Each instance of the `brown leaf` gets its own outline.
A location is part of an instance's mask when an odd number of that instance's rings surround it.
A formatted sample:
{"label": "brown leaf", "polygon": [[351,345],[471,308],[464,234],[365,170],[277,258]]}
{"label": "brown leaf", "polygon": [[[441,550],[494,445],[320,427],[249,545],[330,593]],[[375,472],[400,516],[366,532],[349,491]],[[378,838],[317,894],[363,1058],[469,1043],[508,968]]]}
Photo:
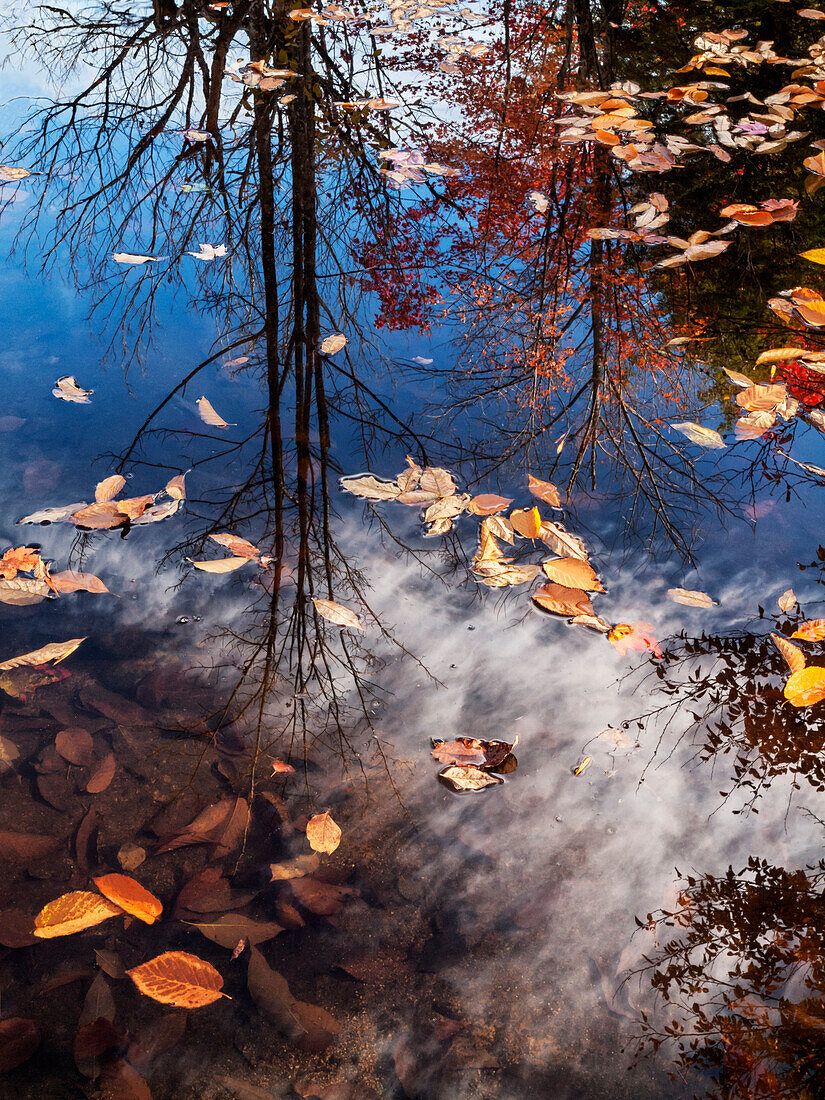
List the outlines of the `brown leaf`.
{"label": "brown leaf", "polygon": [[121,1043],[121,1035],[111,1021],[102,1016],[79,1026],[74,1038],[73,1047],[74,1060],[78,1070],[82,1075],[94,1079],[100,1075],[102,1067],[101,1058]]}
{"label": "brown leaf", "polygon": [[440,763],[495,769],[511,752],[518,743],[518,738],[512,743],[495,740],[484,740],[472,738],[460,738],[436,743],[431,753]]}
{"label": "brown leaf", "polygon": [[317,915],[330,916],[342,911],[345,899],[358,892],[353,888],[324,882],[309,876],[289,880],[289,888],[300,905]]}
{"label": "brown leaf", "polygon": [[87,891],[79,891],[66,894],[47,904],[40,912],[35,919],[34,935],[40,938],[51,938],[72,934],[96,925],[114,916],[123,915],[120,908],[101,896]]}
{"label": "brown leaf", "polygon": [[176,501],[180,501],[185,499],[185,479],[187,474],[192,471],[187,470],[169,480],[165,487],[165,492]]}
{"label": "brown leaf", "polygon": [[134,1067],[121,1058],[112,1063],[107,1063],[102,1069],[102,1089],[101,1100],[152,1100],[152,1093],[147,1083]]}
{"label": "brown leaf", "polygon": [[96,866],[98,862],[98,849],[97,844],[99,820],[97,812],[91,807],[84,816],[78,827],[75,842],[76,861],[81,872],[87,873],[92,865]]}
{"label": "brown leaf", "polygon": [[0,912],[0,943],[5,947],[16,949],[33,945],[39,942],[32,934],[33,920],[31,915],[19,909],[11,908]]}
{"label": "brown leaf", "polygon": [[0,860],[27,862],[36,860],[51,854],[60,847],[61,841],[56,838],[49,836],[5,830],[0,830]]}
{"label": "brown leaf", "polygon": [[86,506],[73,514],[71,518],[76,525],[84,528],[99,530],[111,529],[122,525],[127,522],[128,516],[120,509],[120,502],[112,501],[107,501]]}
{"label": "brown leaf", "polygon": [[313,850],[325,854],[330,854],[338,848],[342,834],[340,829],[328,812],[312,815],[308,823],[306,831],[307,838]]}
{"label": "brown leaf", "polygon": [[41,1035],[39,1030],[32,1020],[18,1017],[13,1017],[0,1021],[0,1074],[9,1072],[29,1059],[39,1047],[41,1039]]}
{"label": "brown leaf", "polygon": [[102,894],[121,909],[145,923],[152,924],[159,918],[162,912],[162,903],[133,878],[119,873],[112,873],[94,879],[95,884]]}
{"label": "brown leaf", "polygon": [[100,760],[94,764],[91,775],[86,785],[86,792],[94,794],[101,793],[107,789],[113,780],[117,766],[114,754],[110,752]]}
{"label": "brown leaf", "polygon": [[158,1057],[175,1046],[184,1037],[188,1017],[183,1013],[176,1012],[166,1014],[140,1027],[128,1047],[126,1056],[130,1064],[142,1073],[149,1072]]}
{"label": "brown leaf", "polygon": [[560,507],[561,503],[558,491],[552,483],[539,479],[528,473],[528,489],[531,494],[553,507]]}
{"label": "brown leaf", "polygon": [[182,951],[169,951],[126,972],[141,992],[159,1002],[185,1008],[198,1008],[209,1004],[220,998],[223,980],[218,971],[207,962]]}
{"label": "brown leaf", "polygon": [[340,478],[341,488],[354,495],[370,500],[390,500],[395,499],[402,493],[413,486],[406,483],[403,489],[398,483],[380,479],[371,474],[366,474],[359,476]]}
{"label": "brown leaf", "polygon": [[94,762],[94,744],[91,736],[86,730],[79,727],[71,727],[58,732],[55,739],[55,746],[58,753],[70,763],[87,767]]}
{"label": "brown leaf", "polygon": [[285,978],[279,973],[269,967],[260,951],[252,946],[247,972],[247,983],[251,997],[261,1012],[274,1023],[277,1028],[288,1041],[295,1042],[305,1033],[292,1010],[292,1006],[295,1002]]}
{"label": "brown leaf", "polygon": [[584,590],[566,587],[555,582],[551,582],[537,589],[532,596],[533,600],[543,608],[556,614],[565,616],[582,615],[591,616],[595,614],[588,596]]}
{"label": "brown leaf", "polygon": [[240,537],[227,532],[222,532],[215,534],[210,534],[210,539],[229,550],[233,556],[245,558],[255,558],[260,556],[261,550],[250,542]]}
{"label": "brown leaf", "polygon": [[282,925],[269,921],[261,921],[239,914],[226,914],[212,921],[206,922],[186,922],[199,931],[208,939],[230,950],[234,949],[240,940],[244,939],[253,946],[272,939],[284,931]]}

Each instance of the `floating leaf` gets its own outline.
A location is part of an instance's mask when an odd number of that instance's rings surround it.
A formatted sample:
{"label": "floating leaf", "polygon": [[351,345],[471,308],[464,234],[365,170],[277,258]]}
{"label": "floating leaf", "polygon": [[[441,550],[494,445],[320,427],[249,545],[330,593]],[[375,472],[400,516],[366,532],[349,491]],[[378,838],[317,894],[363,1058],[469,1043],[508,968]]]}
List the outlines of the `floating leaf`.
{"label": "floating leaf", "polygon": [[577,777],[583,773],[592,762],[592,756],[586,756],[572,769],[572,774]]}
{"label": "floating leaf", "polygon": [[160,257],[140,254],[118,253],[112,253],[112,259],[119,263],[135,265],[141,265],[150,262],[158,262],[166,257]]}
{"label": "floating leaf", "polygon": [[57,592],[65,594],[80,591],[103,594],[110,592],[105,583],[93,574],[70,570],[66,570],[51,575],[51,580]]}
{"label": "floating leaf", "polygon": [[509,521],[515,531],[526,538],[533,539],[538,538],[542,527],[542,520],[537,505],[528,510],[517,509],[510,514]]}
{"label": "floating leaf", "polygon": [[717,602],[704,592],[692,590],[686,590],[682,588],[673,588],[667,590],[667,596],[675,602],[689,606],[704,608],[709,608],[715,606]]}
{"label": "floating leaf", "polygon": [[477,767],[469,766],[448,766],[438,773],[438,779],[453,790],[458,792],[469,791],[478,791],[490,786],[503,783],[501,778]]}
{"label": "floating leaf", "polygon": [[308,821],[306,831],[307,838],[313,850],[325,854],[330,854],[338,848],[343,833],[328,812],[313,815]]}
{"label": "floating leaf", "polygon": [[439,741],[434,746],[432,754],[440,763],[491,769],[495,770],[507,758],[518,743],[518,737],[511,743],[495,740],[485,740],[465,737],[447,741]]}
{"label": "floating leaf", "polygon": [[825,264],[825,248],[817,248],[799,254],[800,258],[804,258],[817,264]]}
{"label": "floating leaf", "polygon": [[97,484],[95,491],[95,502],[100,503],[110,501],[122,490],[126,483],[126,479],[122,475],[114,474]]}
{"label": "floating leaf", "polygon": [[378,478],[371,474],[366,474],[361,476],[340,478],[341,488],[354,495],[372,500],[387,500],[397,498],[403,490],[396,482],[383,480]]}
{"label": "floating leaf", "polygon": [[33,935],[39,938],[52,938],[72,934],[97,925],[114,916],[122,915],[123,909],[97,894],[86,891],[76,891],[64,895],[47,904],[36,917]]}
{"label": "floating leaf", "polygon": [[542,524],[538,537],[556,554],[563,557],[573,557],[587,562],[589,556],[586,548],[582,540],[557,524],[545,520]]}
{"label": "floating leaf", "polygon": [[467,510],[473,514],[486,516],[492,515],[505,509],[512,504],[512,498],[505,498],[495,494],[482,494],[472,498],[467,506]]}
{"label": "floating leaf", "polygon": [[222,244],[216,246],[209,243],[200,243],[200,247],[198,251],[188,251],[187,254],[206,262],[211,261],[217,258],[227,256],[227,251],[226,246]]}
{"label": "floating leaf", "polygon": [[165,492],[176,501],[180,501],[185,499],[185,478],[190,471],[188,470],[170,479],[165,486]]}
{"label": "floating leaf", "polygon": [[448,497],[456,493],[456,484],[451,474],[443,468],[426,467],[422,472],[420,483],[420,491],[432,493],[439,497]]}
{"label": "floating leaf", "polygon": [[553,507],[560,507],[561,502],[558,491],[554,485],[548,481],[544,481],[528,473],[528,489],[531,494]]}
{"label": "floating leaf", "polygon": [[351,629],[366,631],[364,627],[356,613],[342,605],[330,600],[313,598],[314,605],[319,615],[336,625]]}
{"label": "floating leaf", "polygon": [[670,426],[684,435],[692,442],[711,449],[721,449],[726,447],[725,443],[718,431],[705,427],[694,422],[672,423]]}
{"label": "floating leaf", "polygon": [[808,666],[792,673],[784,688],[784,696],[793,706],[800,707],[810,706],[825,699],[825,668],[817,666]]}
{"label": "floating leaf", "polygon": [[791,673],[799,672],[806,667],[806,660],[802,650],[795,646],[789,641],[781,635],[772,632],[771,637],[787,664]]}
{"label": "floating leaf", "polygon": [[723,368],[725,375],[735,384],[741,387],[749,387],[754,385],[753,380],[747,376],[741,373],[728,368]]}
{"label": "floating leaf", "polygon": [[551,582],[537,589],[532,595],[533,601],[543,608],[553,613],[565,616],[582,615],[594,615],[594,611],[586,591],[574,588],[570,588],[554,582]]}
{"label": "floating leaf", "polygon": [[205,396],[201,396],[196,402],[201,419],[208,425],[221,429],[227,429],[235,425],[227,423],[217,412]]}
{"label": "floating leaf", "polygon": [[116,873],[112,873],[94,879],[95,884],[103,895],[126,912],[147,924],[153,924],[162,913],[162,902],[131,877]]}
{"label": "floating leaf", "polygon": [[209,963],[183,951],[168,951],[126,972],[141,992],[159,1002],[192,1009],[205,1006],[220,998],[223,980],[219,972]]}
{"label": "floating leaf", "polygon": [[758,384],[742,390],[736,395],[735,402],[748,411],[772,411],[787,398],[787,387],[781,384],[769,385],[762,385]]}
{"label": "floating leaf", "polygon": [[320,346],[321,352],[328,355],[334,354],[343,349],[347,342],[346,336],[342,334],[335,334],[327,337],[323,340]]}
{"label": "floating leaf", "polygon": [[[760,354],[756,361],[757,366],[765,364],[788,361],[805,356],[810,353],[804,349],[796,347],[783,347],[781,348],[771,349]],[[754,386],[753,382],[748,379],[748,386]],[[822,250],[824,257],[825,255],[825,250]],[[730,375],[730,372],[726,371]]]}
{"label": "floating leaf", "polygon": [[0,672],[24,666],[41,665],[50,662],[58,663],[67,657],[76,650],[86,638],[78,638],[58,643],[50,643],[39,649],[11,659],[0,664]]}
{"label": "floating leaf", "polygon": [[605,591],[594,570],[589,563],[578,558],[561,557],[542,563],[542,568],[548,577],[559,584],[571,588],[581,589],[588,591],[604,592]]}
{"label": "floating leaf", "polygon": [[73,515],[79,510],[89,506],[84,502],[78,502],[69,505],[42,509],[23,517],[17,521],[18,525],[29,523],[40,523],[45,524],[55,522],[70,522]]}
{"label": "floating leaf", "polygon": [[230,550],[233,555],[239,557],[254,558],[259,557],[261,552],[258,547],[246,540],[238,536],[223,531],[222,533],[210,534],[210,539]]}
{"label": "floating leaf", "polygon": [[788,589],[778,598],[777,603],[780,609],[787,614],[798,602],[792,589]]}
{"label": "floating leaf", "polygon": [[18,577],[11,579],[0,578],[0,602],[16,606],[24,606],[36,604],[51,595],[52,590],[45,581],[33,578]]}
{"label": "floating leaf", "polygon": [[77,403],[88,404],[90,396],[95,392],[92,390],[86,390],[78,386],[76,379],[72,376],[64,376],[58,379],[52,392],[54,396],[70,402]]}
{"label": "floating leaf", "polygon": [[250,562],[251,558],[245,557],[227,557],[218,559],[204,560],[196,560],[189,558],[186,559],[197,569],[207,572],[221,574],[233,571]]}

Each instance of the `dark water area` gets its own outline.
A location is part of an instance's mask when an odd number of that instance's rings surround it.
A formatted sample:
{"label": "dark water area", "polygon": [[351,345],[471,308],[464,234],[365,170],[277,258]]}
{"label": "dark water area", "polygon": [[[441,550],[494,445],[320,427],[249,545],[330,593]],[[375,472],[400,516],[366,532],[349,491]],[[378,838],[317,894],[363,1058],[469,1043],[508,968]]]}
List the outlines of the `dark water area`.
{"label": "dark water area", "polygon": [[0,465],[5,473],[0,505],[0,1096],[7,1098],[425,1100],[817,1098],[824,1095],[825,561],[821,499],[825,470],[825,285],[823,12],[775,4],[431,4],[293,9],[261,0],[72,3],[63,8],[16,0],[0,16],[4,113],[0,122]]}

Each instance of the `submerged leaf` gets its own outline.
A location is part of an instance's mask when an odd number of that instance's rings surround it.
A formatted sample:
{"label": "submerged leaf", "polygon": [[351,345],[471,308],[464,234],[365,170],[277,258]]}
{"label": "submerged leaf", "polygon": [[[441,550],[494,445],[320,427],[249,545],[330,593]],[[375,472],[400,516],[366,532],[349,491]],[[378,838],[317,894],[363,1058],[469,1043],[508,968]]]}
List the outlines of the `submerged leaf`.
{"label": "submerged leaf", "polygon": [[50,643],[39,649],[11,659],[0,664],[0,672],[24,666],[41,665],[50,662],[58,663],[75,651],[86,638],[78,638],[58,643]]}
{"label": "submerged leaf", "polygon": [[33,935],[39,938],[52,938],[71,934],[94,926],[112,917],[122,915],[123,909],[100,895],[87,891],[76,891],[64,895],[47,904],[36,917]]}
{"label": "submerged leaf", "polygon": [[336,824],[328,812],[312,816],[308,821],[306,831],[307,838],[314,851],[329,855],[338,848],[342,834],[340,827]]}
{"label": "submerged leaf", "polygon": [[159,1002],[192,1009],[205,1006],[220,998],[223,980],[219,972],[209,963],[197,957],[182,951],[168,951],[126,972],[141,992]]}
{"label": "submerged leaf", "polygon": [[131,877],[117,873],[111,873],[94,879],[95,885],[106,898],[126,912],[147,924],[153,924],[162,913],[162,902]]}

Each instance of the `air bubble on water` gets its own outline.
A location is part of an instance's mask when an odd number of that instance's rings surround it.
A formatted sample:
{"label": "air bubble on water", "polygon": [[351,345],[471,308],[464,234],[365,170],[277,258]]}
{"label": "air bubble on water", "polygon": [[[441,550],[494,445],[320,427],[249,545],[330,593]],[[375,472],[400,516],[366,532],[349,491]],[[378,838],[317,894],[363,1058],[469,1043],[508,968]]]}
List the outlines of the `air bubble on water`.
{"label": "air bubble on water", "polygon": [[187,616],[182,616],[177,619],[177,623],[182,625],[187,624],[192,620]]}

